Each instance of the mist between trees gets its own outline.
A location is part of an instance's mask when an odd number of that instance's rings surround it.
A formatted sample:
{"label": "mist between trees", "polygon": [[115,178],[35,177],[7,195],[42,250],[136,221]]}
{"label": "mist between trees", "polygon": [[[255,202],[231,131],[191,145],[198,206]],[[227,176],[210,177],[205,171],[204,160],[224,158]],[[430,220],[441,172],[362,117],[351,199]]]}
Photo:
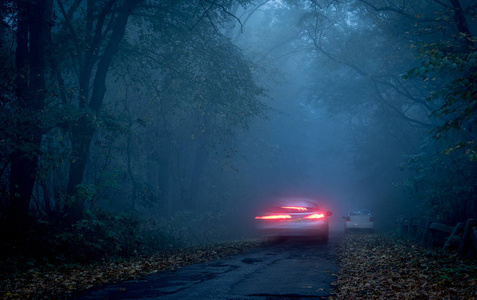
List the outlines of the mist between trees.
{"label": "mist between trees", "polygon": [[69,0],[26,1],[20,0],[1,2],[0,87],[0,184],[2,240],[12,246],[36,243],[39,254],[59,259],[68,253],[80,260],[108,254],[131,254],[141,250],[253,237],[253,209],[274,196],[303,195],[319,199],[335,214],[334,227],[341,229],[341,216],[350,208],[369,208],[374,212],[377,229],[390,230],[395,215],[426,215],[451,224],[476,216],[476,71],[476,5],[471,1],[380,1],[376,0],[310,1],[180,1],[124,0],[93,1]]}

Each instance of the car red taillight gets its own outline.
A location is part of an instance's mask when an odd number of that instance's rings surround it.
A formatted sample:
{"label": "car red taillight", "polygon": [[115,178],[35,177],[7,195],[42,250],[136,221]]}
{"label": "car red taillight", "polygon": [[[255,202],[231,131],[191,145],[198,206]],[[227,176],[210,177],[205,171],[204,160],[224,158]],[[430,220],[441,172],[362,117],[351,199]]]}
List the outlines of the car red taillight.
{"label": "car red taillight", "polygon": [[281,207],[281,208],[294,210],[301,211],[305,211],[308,209],[305,207],[298,207],[292,206],[289,206],[285,207]]}
{"label": "car red taillight", "polygon": [[347,216],[345,221],[348,222],[350,222],[351,221],[349,216]]}
{"label": "car red taillight", "polygon": [[265,216],[256,216],[255,219],[268,220],[274,220],[287,219],[291,219],[291,216],[289,215],[267,215]]}
{"label": "car red taillight", "polygon": [[315,214],[314,214],[306,216],[305,219],[320,219],[325,217],[326,216],[322,213],[317,214],[319,213]]}

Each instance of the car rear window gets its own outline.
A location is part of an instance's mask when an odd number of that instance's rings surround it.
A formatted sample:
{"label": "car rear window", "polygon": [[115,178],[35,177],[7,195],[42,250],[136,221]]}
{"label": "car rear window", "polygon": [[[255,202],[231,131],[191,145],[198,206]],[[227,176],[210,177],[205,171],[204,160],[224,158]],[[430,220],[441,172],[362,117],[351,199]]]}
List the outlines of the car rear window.
{"label": "car rear window", "polygon": [[371,214],[372,213],[368,210],[352,210],[351,212],[350,210],[350,215],[353,216],[370,216]]}

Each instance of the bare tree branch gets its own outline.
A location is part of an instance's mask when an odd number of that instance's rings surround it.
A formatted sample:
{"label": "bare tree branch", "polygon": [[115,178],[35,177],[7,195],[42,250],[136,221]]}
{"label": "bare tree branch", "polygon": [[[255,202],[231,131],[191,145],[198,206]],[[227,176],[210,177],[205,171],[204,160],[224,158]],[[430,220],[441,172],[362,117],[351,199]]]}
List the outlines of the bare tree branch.
{"label": "bare tree branch", "polygon": [[228,15],[232,17],[237,20],[240,25],[241,29],[241,32],[243,32],[243,25],[240,19],[236,16],[228,11],[224,6],[213,1],[206,0],[202,0],[212,5],[211,7],[215,6],[213,5],[220,7],[222,10],[224,12]]}
{"label": "bare tree branch", "polygon": [[365,0],[357,0],[365,4],[370,7],[374,10],[379,12],[382,11],[388,11],[396,13],[416,22],[422,22],[420,23],[429,22],[439,22],[435,19],[431,19],[421,18],[413,15],[406,12],[402,9],[394,8],[396,7],[388,6],[378,7],[370,3],[369,1]]}
{"label": "bare tree branch", "polygon": [[392,88],[397,92],[411,101],[416,102],[422,105],[427,108],[432,109],[425,102],[423,105],[423,101],[413,97],[409,98],[410,94],[409,95],[399,89],[392,83],[378,80],[370,74],[355,64],[345,61],[336,57],[330,53],[325,50],[321,44],[321,38],[320,40],[316,33],[314,34],[311,33],[309,28],[306,28],[308,34],[312,40],[315,47],[318,50],[327,57],[332,60],[338,63],[349,67],[365,78],[369,79],[377,94],[382,103],[392,109],[398,115],[405,120],[411,123],[419,125],[426,128],[433,128],[434,126],[429,123],[425,123],[421,121],[410,118],[401,111],[386,101],[383,97],[379,89],[378,84],[386,85]]}
{"label": "bare tree branch", "polygon": [[[71,20],[76,10],[81,2],[81,0],[76,0],[70,8],[68,12],[66,12],[65,8],[61,0],[57,0],[57,3],[64,17],[64,22],[63,26],[68,29],[69,33],[70,33],[76,48],[76,49],[80,49],[80,44],[77,36],[71,24]],[[80,66],[82,63],[82,59],[78,56]],[[70,52],[73,57],[77,57],[77,55],[75,55]]]}

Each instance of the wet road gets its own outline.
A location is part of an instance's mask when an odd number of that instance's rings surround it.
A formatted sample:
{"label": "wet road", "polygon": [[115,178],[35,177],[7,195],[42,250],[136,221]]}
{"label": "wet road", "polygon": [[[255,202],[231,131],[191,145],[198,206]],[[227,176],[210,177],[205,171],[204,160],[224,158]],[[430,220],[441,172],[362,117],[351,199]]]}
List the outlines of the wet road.
{"label": "wet road", "polygon": [[332,292],[330,284],[335,278],[338,267],[335,260],[335,246],[341,235],[331,235],[327,245],[318,241],[300,240],[287,240],[265,247],[255,249],[247,253],[215,261],[183,267],[174,271],[162,272],[136,280],[127,281],[94,289],[79,295],[74,299],[326,299]]}

